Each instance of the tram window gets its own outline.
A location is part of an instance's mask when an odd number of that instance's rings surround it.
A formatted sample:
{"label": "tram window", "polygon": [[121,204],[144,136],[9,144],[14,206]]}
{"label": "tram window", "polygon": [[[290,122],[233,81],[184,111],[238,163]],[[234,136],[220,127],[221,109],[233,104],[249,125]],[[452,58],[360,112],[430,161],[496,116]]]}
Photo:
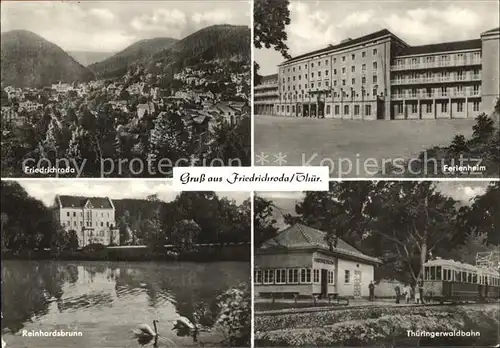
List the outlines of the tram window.
{"label": "tram window", "polygon": [[465,283],[466,281],[467,283],[467,272],[464,271],[462,272],[461,281]]}
{"label": "tram window", "polygon": [[438,280],[441,280],[442,278],[442,268],[441,266],[437,266],[436,269],[436,276],[435,274],[436,278],[434,279]]}
{"label": "tram window", "polygon": [[424,279],[427,280],[429,280],[430,270],[429,272],[429,267],[426,266],[424,269],[425,275]]}
{"label": "tram window", "polygon": [[451,270],[447,270],[448,278],[449,281],[453,280],[452,277],[453,275]]}
{"label": "tram window", "polygon": [[461,273],[459,271],[455,271],[455,281],[460,282],[461,280]]}
{"label": "tram window", "polygon": [[443,279],[444,281],[448,280],[447,274],[447,270],[443,270]]}
{"label": "tram window", "polygon": [[474,274],[472,280],[473,283],[476,284],[477,284],[477,274]]}
{"label": "tram window", "polygon": [[430,280],[435,280],[436,267],[435,266],[431,266],[430,269]]}
{"label": "tram window", "polygon": [[468,281],[468,283],[472,283],[472,274],[470,273],[468,273],[467,283]]}

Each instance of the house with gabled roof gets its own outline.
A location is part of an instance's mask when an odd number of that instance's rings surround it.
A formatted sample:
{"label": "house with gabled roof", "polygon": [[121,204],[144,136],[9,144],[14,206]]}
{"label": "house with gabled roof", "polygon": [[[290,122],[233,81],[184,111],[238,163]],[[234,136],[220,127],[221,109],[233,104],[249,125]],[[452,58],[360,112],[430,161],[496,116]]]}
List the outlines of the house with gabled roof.
{"label": "house with gabled roof", "polygon": [[265,241],[255,253],[255,266],[254,285],[255,293],[261,296],[277,294],[286,295],[311,296],[315,295],[325,297],[332,295],[357,298],[370,295],[368,286],[374,279],[374,267],[382,263],[379,259],[366,255],[341,239],[337,240],[336,246],[329,245],[326,241],[326,233],[322,231],[297,223],[284,229],[275,237]]}
{"label": "house with gabled roof", "polygon": [[56,195],[54,205],[53,212],[56,219],[66,232],[75,231],[78,237],[79,247],[83,247],[93,243],[99,243],[105,245],[119,245],[119,232],[116,226],[115,213],[115,207],[112,200],[108,197],[90,197],[62,195]]}

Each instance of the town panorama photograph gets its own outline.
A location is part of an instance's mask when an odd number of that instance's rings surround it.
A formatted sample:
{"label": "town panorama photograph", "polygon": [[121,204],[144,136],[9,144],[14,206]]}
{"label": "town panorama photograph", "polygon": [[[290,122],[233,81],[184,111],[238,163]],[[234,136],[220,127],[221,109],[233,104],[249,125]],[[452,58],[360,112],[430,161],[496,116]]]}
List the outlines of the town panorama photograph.
{"label": "town panorama photograph", "polygon": [[2,1],[1,8],[1,171],[2,177],[172,177],[172,168],[186,166],[250,166],[251,24],[251,4],[247,1],[215,1],[107,1],[63,1]]}
{"label": "town panorama photograph", "polygon": [[331,178],[399,178],[403,177],[416,178],[498,178],[500,174],[500,156],[499,51],[500,41],[498,1],[333,1],[255,0],[254,5],[255,82],[254,86],[255,142],[255,165],[286,166],[329,165]]}

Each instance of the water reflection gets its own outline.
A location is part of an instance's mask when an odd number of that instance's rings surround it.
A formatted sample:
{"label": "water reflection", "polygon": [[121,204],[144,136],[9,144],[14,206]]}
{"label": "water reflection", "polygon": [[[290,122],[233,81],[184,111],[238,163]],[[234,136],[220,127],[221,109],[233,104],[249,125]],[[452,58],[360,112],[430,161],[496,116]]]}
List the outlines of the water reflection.
{"label": "water reflection", "polygon": [[[189,337],[178,337],[172,330],[175,321],[181,315],[206,327],[213,324],[217,296],[229,287],[249,281],[249,263],[225,262],[204,264],[188,263],[112,263],[45,261],[3,261],[2,266],[2,309],[4,317],[2,321],[2,335],[7,342],[20,347],[57,347],[57,344],[78,347],[137,347],[139,343],[133,338],[132,330],[142,323],[152,324],[152,320],[159,320],[158,329],[160,336],[157,342],[158,347],[171,346],[170,341],[180,346],[188,345]],[[82,331],[84,336],[77,338],[39,338],[34,346],[33,338],[23,337],[22,330],[41,330],[47,331],[57,329]],[[217,342],[217,334],[213,333],[205,339]],[[146,345],[154,346],[154,339]]]}

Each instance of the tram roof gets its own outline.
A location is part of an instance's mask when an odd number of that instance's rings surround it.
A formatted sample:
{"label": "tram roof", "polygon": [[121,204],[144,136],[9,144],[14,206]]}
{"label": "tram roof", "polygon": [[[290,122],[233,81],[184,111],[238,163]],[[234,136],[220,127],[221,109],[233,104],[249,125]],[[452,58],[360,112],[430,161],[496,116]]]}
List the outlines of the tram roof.
{"label": "tram roof", "polygon": [[455,270],[462,270],[473,271],[479,273],[500,276],[500,274],[498,270],[487,268],[479,267],[465,263],[453,260],[441,259],[434,259],[436,260],[431,260],[424,263],[424,266],[438,266],[447,267],[451,268]]}

